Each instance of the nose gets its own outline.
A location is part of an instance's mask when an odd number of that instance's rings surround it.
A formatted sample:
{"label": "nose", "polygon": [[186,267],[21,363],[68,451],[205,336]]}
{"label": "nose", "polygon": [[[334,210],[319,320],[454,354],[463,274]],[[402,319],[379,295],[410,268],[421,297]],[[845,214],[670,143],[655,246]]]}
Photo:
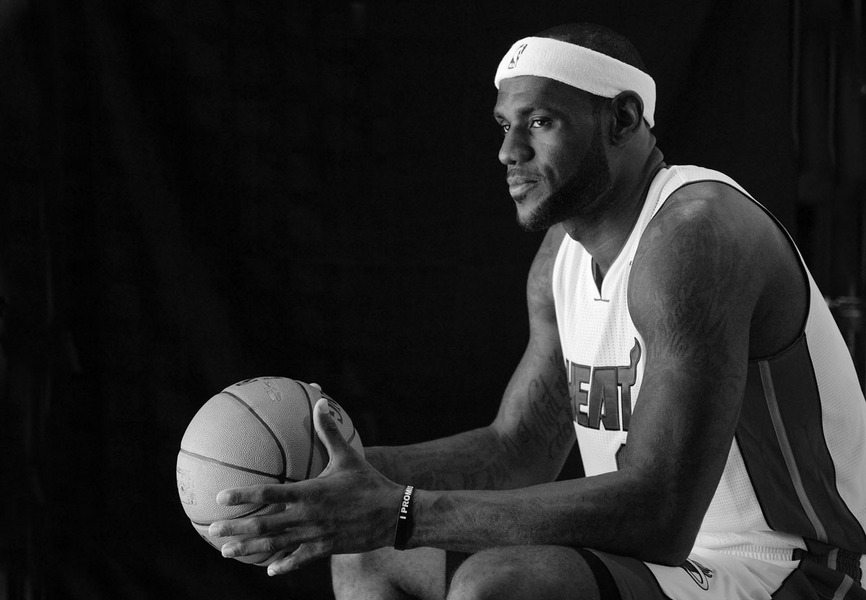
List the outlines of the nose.
{"label": "nose", "polygon": [[533,150],[526,137],[517,127],[513,127],[505,133],[498,155],[499,161],[504,165],[510,165],[524,163],[531,159],[534,154]]}

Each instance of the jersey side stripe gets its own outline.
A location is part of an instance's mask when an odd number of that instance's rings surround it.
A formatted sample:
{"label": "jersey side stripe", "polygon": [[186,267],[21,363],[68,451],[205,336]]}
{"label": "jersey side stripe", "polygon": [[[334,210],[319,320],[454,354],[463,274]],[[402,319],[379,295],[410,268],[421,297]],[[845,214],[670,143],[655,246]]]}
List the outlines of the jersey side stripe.
{"label": "jersey side stripe", "polygon": [[814,538],[827,543],[826,530],[821,520],[815,511],[809,498],[806,493],[794,453],[787,435],[778,404],[771,369],[768,361],[759,361],[758,365],[766,403],[778,444],[794,489],[798,499],[815,532]]}
{"label": "jersey side stripe", "polygon": [[750,375],[737,432],[737,439],[756,494],[767,522],[774,530],[785,531],[857,552],[866,548],[866,536],[862,527],[840,495],[835,484],[835,467],[824,437],[818,388],[805,334],[788,350],[768,360],[749,363]]}
{"label": "jersey side stripe", "polygon": [[843,580],[840,586],[836,591],[833,600],[843,600],[851,588],[853,584],[853,580],[849,575],[844,575]]}
{"label": "jersey side stripe", "polygon": [[771,360],[777,397],[784,426],[796,454],[805,491],[826,529],[827,540],[831,545],[860,553],[866,552],[866,532],[836,487],[836,467],[825,437],[823,423],[822,406],[817,379],[811,359],[809,336],[804,336],[802,345]]}

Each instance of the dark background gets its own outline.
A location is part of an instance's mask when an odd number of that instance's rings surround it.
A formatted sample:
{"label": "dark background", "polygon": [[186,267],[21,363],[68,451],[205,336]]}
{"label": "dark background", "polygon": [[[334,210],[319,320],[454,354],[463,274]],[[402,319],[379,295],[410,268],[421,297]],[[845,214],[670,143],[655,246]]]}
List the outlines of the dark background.
{"label": "dark background", "polygon": [[526,341],[525,274],[540,238],[518,229],[496,154],[501,136],[491,118],[494,67],[514,40],[562,22],[593,20],[628,35],[641,50],[659,89],[656,135],[669,163],[698,164],[727,172],[774,212],[791,231],[833,306],[861,368],[863,262],[864,130],[863,5],[853,0],[494,2],[471,3],[111,0],[0,1],[0,400],[0,598],[329,598],[326,563],[320,563],[297,575],[271,579],[259,568],[223,559],[194,534],[176,496],[174,465],[182,432],[197,409],[224,386],[256,375],[282,375],[321,383],[351,413],[366,444],[415,442],[488,423]]}

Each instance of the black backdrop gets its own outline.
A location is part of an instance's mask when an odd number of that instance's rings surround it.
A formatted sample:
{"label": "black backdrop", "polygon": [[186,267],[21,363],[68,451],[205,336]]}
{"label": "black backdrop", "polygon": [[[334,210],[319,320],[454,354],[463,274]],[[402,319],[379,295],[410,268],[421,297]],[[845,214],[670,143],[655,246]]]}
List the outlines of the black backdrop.
{"label": "black backdrop", "polygon": [[[178,598],[329,597],[324,562],[293,576],[269,580],[261,569],[222,559],[191,530],[177,499],[173,470],[180,437],[199,405],[228,384],[257,375],[282,375],[320,382],[352,414],[366,444],[413,442],[488,423],[526,340],[524,280],[539,238],[517,228],[496,154],[500,135],[491,118],[494,66],[514,40],[560,22],[587,20],[607,25],[633,38],[660,86],[656,134],[669,162],[699,164],[728,172],[778,215],[800,241],[809,261],[834,264],[828,232],[848,238],[841,274],[815,274],[835,294],[858,293],[859,208],[842,221],[825,196],[803,190],[804,146],[824,148],[822,126],[802,133],[803,113],[826,113],[800,91],[826,88],[822,57],[804,86],[802,39],[832,40],[855,2],[716,1],[540,3],[284,2],[71,0],[64,2],[9,0],[0,4],[0,217],[2,224],[3,371],[0,584],[13,598]],[[838,168],[818,149],[816,187],[833,197]]]}

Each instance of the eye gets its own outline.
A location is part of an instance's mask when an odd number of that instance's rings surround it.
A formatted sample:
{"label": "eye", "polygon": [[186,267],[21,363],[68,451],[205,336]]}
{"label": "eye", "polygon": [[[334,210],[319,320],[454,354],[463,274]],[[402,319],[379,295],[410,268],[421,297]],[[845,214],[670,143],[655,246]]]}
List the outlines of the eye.
{"label": "eye", "polygon": [[535,117],[530,120],[530,128],[540,128],[548,126],[551,124],[551,119],[544,117]]}
{"label": "eye", "polygon": [[505,122],[499,122],[498,125],[500,128],[503,135],[509,131],[510,129],[510,124],[509,124]]}

